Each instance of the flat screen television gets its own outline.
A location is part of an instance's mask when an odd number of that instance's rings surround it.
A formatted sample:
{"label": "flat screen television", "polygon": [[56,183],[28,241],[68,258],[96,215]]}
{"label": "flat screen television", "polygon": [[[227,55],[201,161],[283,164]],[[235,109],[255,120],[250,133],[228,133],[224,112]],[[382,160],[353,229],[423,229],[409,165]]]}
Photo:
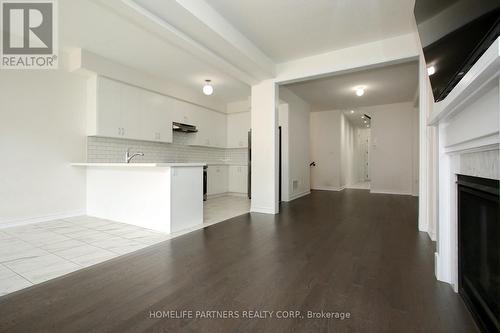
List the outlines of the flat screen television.
{"label": "flat screen television", "polygon": [[416,0],[414,12],[434,97],[435,102],[443,100],[500,34],[500,0]]}

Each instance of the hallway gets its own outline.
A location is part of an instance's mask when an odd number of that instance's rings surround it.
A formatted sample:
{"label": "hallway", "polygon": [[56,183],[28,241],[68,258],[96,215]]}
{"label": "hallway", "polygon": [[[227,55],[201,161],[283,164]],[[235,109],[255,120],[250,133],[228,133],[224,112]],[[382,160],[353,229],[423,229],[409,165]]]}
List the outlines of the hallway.
{"label": "hallway", "polygon": [[[0,298],[0,332],[33,332],[44,331],[65,332],[88,331],[140,332],[147,331],[210,332],[477,332],[476,328],[462,301],[449,285],[435,281],[433,262],[435,247],[426,234],[417,232],[417,201],[416,197],[375,194],[360,190],[345,190],[340,192],[314,191],[310,195],[282,205],[280,215],[246,214],[68,275]],[[171,310],[300,311],[305,317],[308,311],[350,313],[350,318],[342,320],[297,318],[293,319],[204,319],[196,318],[186,319],[150,318],[150,312]]]}

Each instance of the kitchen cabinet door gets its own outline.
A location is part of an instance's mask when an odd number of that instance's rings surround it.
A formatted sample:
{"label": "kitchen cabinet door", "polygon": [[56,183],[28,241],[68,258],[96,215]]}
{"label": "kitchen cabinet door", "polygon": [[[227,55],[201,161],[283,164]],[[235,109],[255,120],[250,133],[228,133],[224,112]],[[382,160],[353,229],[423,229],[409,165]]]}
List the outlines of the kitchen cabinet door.
{"label": "kitchen cabinet door", "polygon": [[223,165],[218,166],[210,165],[207,169],[207,194],[212,195],[216,194],[220,194],[228,192],[228,167]]}
{"label": "kitchen cabinet door", "polygon": [[172,119],[173,99],[163,96],[159,96],[161,97],[159,103],[155,108],[155,115],[156,123],[158,134],[158,141],[162,142],[171,143],[173,142]]}
{"label": "kitchen cabinet door", "polygon": [[248,132],[250,128],[250,112],[245,112],[243,113],[229,114],[227,117],[227,148],[248,148]]}
{"label": "kitchen cabinet door", "polygon": [[117,137],[122,138],[124,124],[122,114],[122,86],[117,82],[112,80],[101,78],[92,78],[93,84],[89,84],[87,93],[92,96],[88,98],[95,98],[95,104],[92,109],[87,111],[93,113],[88,119],[94,119],[96,123],[88,125],[90,131],[89,135],[94,135],[110,137]]}
{"label": "kitchen cabinet door", "polygon": [[147,117],[144,116],[144,90],[129,85],[123,84],[121,90],[121,97],[122,102],[121,109],[121,114],[123,126],[123,137],[129,139],[144,140],[142,131],[143,123],[147,121]]}
{"label": "kitchen cabinet door", "polygon": [[171,116],[172,106],[171,99],[161,95],[147,91],[144,91],[142,95],[143,107],[141,113],[142,120],[141,121],[142,126],[141,131],[141,137],[145,140],[163,142],[172,142],[172,123]]}
{"label": "kitchen cabinet door", "polygon": [[247,193],[247,182],[248,166],[229,166],[229,185],[228,183],[229,192],[240,193]]}
{"label": "kitchen cabinet door", "polygon": [[212,112],[211,129],[210,134],[212,138],[214,148],[215,147],[222,148],[226,147],[227,120],[227,115],[216,112]]}
{"label": "kitchen cabinet door", "polygon": [[172,142],[172,116],[173,110],[172,99],[166,96],[133,86],[102,77],[89,79],[87,87],[88,101],[87,114],[87,134],[91,136],[98,136],[161,142]]}

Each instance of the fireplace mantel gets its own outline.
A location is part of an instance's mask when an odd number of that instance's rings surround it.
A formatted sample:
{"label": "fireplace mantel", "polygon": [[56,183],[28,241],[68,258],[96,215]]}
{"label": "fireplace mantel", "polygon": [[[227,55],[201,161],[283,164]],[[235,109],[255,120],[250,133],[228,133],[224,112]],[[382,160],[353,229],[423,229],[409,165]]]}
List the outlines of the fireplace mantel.
{"label": "fireplace mantel", "polygon": [[[467,174],[478,177],[500,179],[500,164],[499,159],[500,137],[500,91],[499,87],[500,73],[500,37],[490,47],[469,71],[447,97],[446,99],[434,105],[434,109],[429,118],[428,124],[438,128],[438,195],[439,207],[438,220],[437,249],[435,260],[436,265],[435,269],[437,279],[451,284],[456,292],[458,288],[458,267],[457,202],[457,174]],[[474,167],[465,168],[464,163],[472,163]]]}

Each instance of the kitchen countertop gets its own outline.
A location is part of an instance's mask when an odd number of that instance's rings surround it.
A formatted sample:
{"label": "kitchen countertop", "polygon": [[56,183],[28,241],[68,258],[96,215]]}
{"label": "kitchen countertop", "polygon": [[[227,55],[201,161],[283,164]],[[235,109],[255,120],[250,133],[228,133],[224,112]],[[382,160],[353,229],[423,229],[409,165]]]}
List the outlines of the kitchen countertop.
{"label": "kitchen countertop", "polygon": [[129,167],[127,168],[134,167],[198,167],[205,166],[207,163],[127,163],[71,163],[72,166],[93,167]]}

